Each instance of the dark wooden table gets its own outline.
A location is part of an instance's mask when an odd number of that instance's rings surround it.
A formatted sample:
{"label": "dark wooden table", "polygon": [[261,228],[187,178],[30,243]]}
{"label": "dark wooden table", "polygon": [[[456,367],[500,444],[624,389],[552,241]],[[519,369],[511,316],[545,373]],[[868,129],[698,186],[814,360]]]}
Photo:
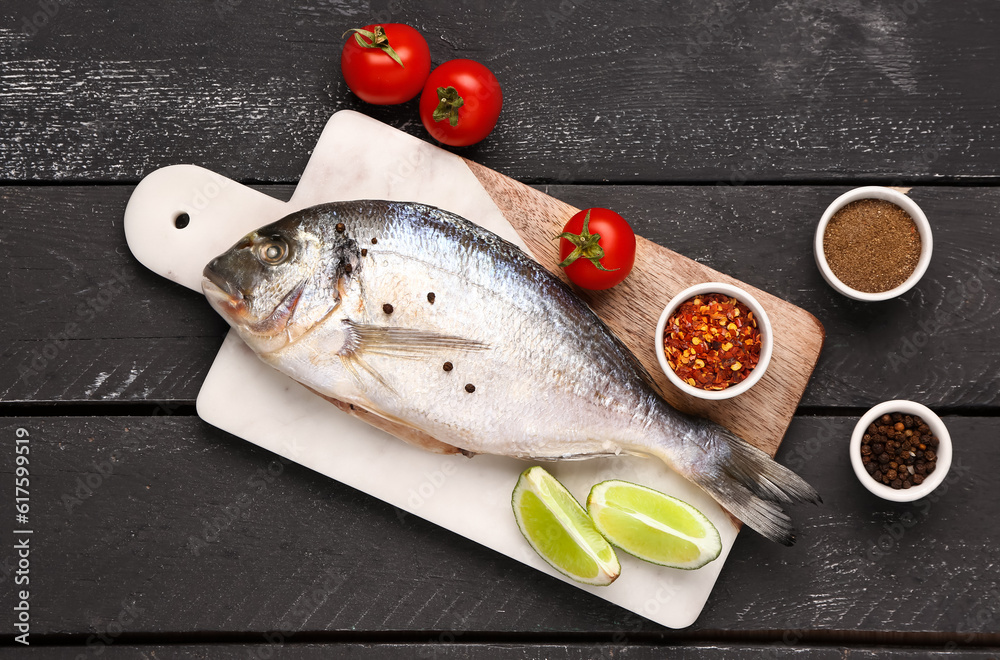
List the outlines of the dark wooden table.
{"label": "dark wooden table", "polygon": [[[1000,647],[1000,449],[998,219],[1000,212],[1000,6],[994,1],[897,0],[596,2],[328,2],[189,1],[130,5],[104,1],[14,0],[0,8],[0,251],[4,263],[0,358],[0,657],[93,658],[660,657],[666,649],[680,657],[994,657]],[[826,503],[794,509],[801,541],[791,550],[742,533],[699,620],[687,630],[668,630],[207,425],[195,415],[193,401],[225,333],[225,324],[198,296],[147,271],[129,253],[122,230],[123,210],[137,180],[163,165],[193,162],[287,199],[326,120],[338,109],[353,108],[423,138],[414,103],[387,108],[364,105],[345,88],[338,66],[343,31],[374,21],[410,23],[426,34],[435,64],[460,56],[480,60],[496,71],[506,93],[502,120],[487,141],[459,153],[575,205],[615,207],[648,238],[803,306],[825,323],[827,345],[778,456],[819,488]],[[894,301],[865,305],[841,297],[823,282],[812,260],[812,237],[821,212],[835,196],[861,183],[907,187],[933,223],[936,250],[928,273],[915,289]],[[893,505],[870,496],[854,478],[845,447],[859,413],[892,397],[918,400],[942,414],[955,440],[955,464],[945,487],[921,503]],[[17,571],[14,476],[17,428],[30,433],[30,650],[16,642]]]}

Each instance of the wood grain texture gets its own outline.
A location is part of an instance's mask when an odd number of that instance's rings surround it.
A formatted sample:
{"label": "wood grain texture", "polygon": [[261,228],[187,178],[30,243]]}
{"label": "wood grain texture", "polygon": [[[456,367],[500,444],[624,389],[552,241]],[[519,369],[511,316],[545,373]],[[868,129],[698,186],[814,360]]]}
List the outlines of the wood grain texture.
{"label": "wood grain texture", "polygon": [[[20,424],[32,430],[34,639],[52,646],[16,647],[7,625],[0,632],[0,658],[460,657],[533,658],[992,658],[1000,655],[996,479],[1000,357],[994,346],[1000,318],[996,220],[1000,215],[1000,187],[935,187],[938,183],[1000,185],[1000,161],[998,3],[850,0],[569,2],[372,2],[188,0],[131,7],[108,0],[73,2],[10,0],[0,10],[0,182],[0,236],[6,277],[0,284],[0,413],[48,403],[45,418],[5,418],[5,438]],[[931,500],[902,506],[878,501],[856,484],[843,451],[852,417],[796,417],[776,457],[819,487],[827,504],[791,512],[801,525],[799,545],[789,550],[742,533],[700,620],[687,631],[668,631],[440,529],[189,418],[168,416],[177,404],[193,402],[226,326],[196,295],[143,270],[128,254],[120,224],[130,185],[165,164],[197,163],[241,182],[295,182],[330,114],[349,107],[426,139],[414,102],[394,107],[367,106],[346,90],[338,67],[343,30],[373,21],[410,23],[427,35],[434,63],[469,56],[496,70],[506,95],[502,120],[487,141],[456,152],[577,207],[608,206],[622,213],[648,240],[809,310],[827,329],[827,343],[801,403],[809,409],[861,408],[889,398],[911,398],[936,408],[991,417],[947,417],[961,470]],[[843,299],[823,282],[811,259],[812,232],[825,205],[852,183],[908,186],[935,228],[935,255],[924,281],[898,300],[872,305]],[[154,417],[58,417],[87,409],[65,403],[160,402]],[[142,611],[108,647],[90,637],[109,631],[128,606]],[[0,552],[0,595],[10,608],[10,553]],[[11,452],[1,452],[0,482],[10,482]],[[292,187],[271,184],[265,191],[287,199]],[[0,547],[11,548],[10,528],[0,526]],[[17,184],[118,183],[86,187]],[[283,628],[287,645],[270,644]]]}
{"label": "wood grain texture", "polygon": [[[754,288],[637,235],[635,266],[625,281],[608,291],[593,292],[574,287],[577,292],[635,355],[653,378],[664,398],[676,408],[711,419],[731,429],[747,441],[773,456],[798,405],[820,353],[824,337],[823,325],[811,314],[764,291]],[[705,282],[723,282],[744,288],[759,301],[771,321],[774,345],[771,361],[760,381],[745,393],[729,400],[709,401],[686,394],[669,382],[658,362],[655,352],[655,331],[661,313],[673,296],[689,286]],[[542,192],[467,160],[469,167],[535,256],[551,273],[569,282],[559,267],[558,242],[554,240],[570,217],[580,209],[550,198]]]}
{"label": "wood grain texture", "polygon": [[[816,186],[559,186],[541,187],[546,193],[574,207],[607,206],[620,211],[641,235],[680,254],[809,310],[824,324],[828,338],[801,405],[865,407],[886,399],[909,398],[939,409],[995,409],[1000,402],[1000,354],[992,347],[1000,320],[1000,282],[992,247],[997,245],[995,218],[1000,216],[1000,188],[917,187],[910,194],[931,219],[936,249],[925,278],[904,297],[878,304],[859,303],[840,296],[822,280],[811,255],[815,224],[828,203],[849,188]],[[0,301],[9,312],[0,318],[0,402],[193,401],[225,333],[226,325],[197,295],[147,271],[129,255],[120,223],[131,186],[78,187],[0,187],[0,253],[9,274],[0,289]],[[89,316],[88,301],[100,302],[101,286],[125,272],[125,291]],[[48,338],[63,332],[70,323],[78,323],[80,333],[61,347]],[[57,353],[38,373],[20,375],[38,355]],[[285,185],[257,187],[285,200],[293,189]]]}
{"label": "wood grain texture", "polygon": [[[443,660],[473,658],[488,660],[535,660],[539,658],[554,660],[649,660],[667,657],[680,660],[719,660],[735,658],[750,660],[909,660],[915,657],[913,648],[792,646],[756,644],[694,644],[659,646],[628,646],[623,644],[499,643],[471,643],[431,639],[424,643],[355,643],[237,644],[129,645],[99,646],[102,657],[108,660],[146,660],[162,658],[221,660],[256,658],[274,658],[278,660],[381,660],[439,658]],[[0,648],[0,660],[23,658],[30,660],[75,660],[94,648],[68,646],[25,649]],[[998,649],[924,650],[918,656],[932,660],[996,660]]]}
{"label": "wood grain texture", "polygon": [[10,0],[0,12],[0,181],[135,181],[157,167],[190,161],[240,181],[290,182],[297,180],[326,119],[338,109],[359,109],[412,134],[426,137],[414,101],[397,107],[368,107],[349,92],[339,71],[343,31],[378,19],[413,24],[427,37],[435,65],[459,56],[480,60],[495,70],[504,88],[504,111],[497,129],[484,143],[459,152],[517,179],[535,182],[702,182],[733,184],[757,181],[997,181],[1000,137],[995,111],[1000,102],[1000,86],[985,83],[1000,66],[995,31],[1000,9],[994,1],[869,3],[858,0],[751,2],[744,0],[602,3],[591,0],[564,3],[385,1],[362,4],[314,0],[254,2],[181,0],[161,7],[124,8],[111,0],[64,4],[42,25],[31,24],[41,10],[37,0]]}
{"label": "wood grain texture", "polygon": [[[11,312],[0,319],[0,334],[4,339],[0,361],[4,381],[0,388],[0,399],[7,401],[93,401],[194,400],[228,327],[205,303],[203,298],[143,268],[128,250],[121,222],[132,187],[14,188],[0,189],[0,249],[7,271],[0,299]],[[290,187],[271,187],[272,196],[290,195]]]}
{"label": "wood grain texture", "polygon": [[[854,478],[845,449],[855,419],[844,417],[798,417],[776,457],[816,486],[824,498],[823,506],[798,506],[791,512],[800,529],[798,545],[786,549],[748,532],[741,533],[700,618],[690,630],[671,631],[372,498],[219,431],[192,417],[160,417],[6,419],[0,432],[11,438],[16,427],[29,429],[32,445],[32,524],[38,544],[32,555],[32,631],[37,634],[100,633],[130,605],[141,610],[127,633],[153,635],[187,632],[261,634],[271,630],[311,633],[374,631],[489,631],[497,633],[603,634],[620,643],[655,643],[697,634],[719,639],[728,634],[783,636],[808,644],[808,634],[875,644],[869,635],[950,633],[961,643],[982,642],[981,635],[1000,634],[1000,532],[994,522],[1000,499],[994,480],[1000,464],[994,440],[1000,430],[999,418],[945,417],[957,449],[952,474],[930,500],[894,505],[870,496]],[[11,479],[13,452],[0,453],[0,481]],[[0,528],[0,548],[13,543],[9,527]],[[2,567],[11,555],[0,552],[0,580],[12,578]]]}

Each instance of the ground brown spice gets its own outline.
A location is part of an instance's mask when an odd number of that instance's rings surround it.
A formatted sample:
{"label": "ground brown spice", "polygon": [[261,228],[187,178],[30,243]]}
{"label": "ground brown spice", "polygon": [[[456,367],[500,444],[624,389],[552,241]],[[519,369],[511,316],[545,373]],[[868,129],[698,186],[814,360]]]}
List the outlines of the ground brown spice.
{"label": "ground brown spice", "polygon": [[885,200],[870,198],[849,203],[834,214],[826,228],[823,241],[824,255],[835,276],[848,286],[861,292],[876,293],[887,291],[901,285],[915,270],[921,251],[921,239],[915,224],[907,212],[898,206]]}

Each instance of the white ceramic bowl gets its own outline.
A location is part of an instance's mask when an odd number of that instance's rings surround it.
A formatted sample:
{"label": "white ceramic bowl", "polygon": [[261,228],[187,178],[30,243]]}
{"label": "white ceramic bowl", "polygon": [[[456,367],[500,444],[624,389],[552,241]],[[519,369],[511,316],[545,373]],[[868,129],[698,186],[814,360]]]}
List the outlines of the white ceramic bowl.
{"label": "white ceramic bowl", "polygon": [[[857,477],[870,492],[884,499],[896,502],[908,502],[917,500],[927,495],[943,482],[949,470],[952,459],[952,442],[947,429],[941,419],[927,407],[915,402],[906,400],[894,400],[881,403],[872,408],[860,418],[854,430],[850,444],[850,459]],[[860,452],[862,438],[868,426],[879,417],[887,413],[891,414],[897,412],[907,415],[919,416],[929,427],[933,435],[939,439],[939,445],[936,451],[937,456],[936,469],[919,485],[915,485],[908,489],[894,489],[875,480],[864,468]]]}
{"label": "white ceramic bowl", "polygon": [[[683,290],[671,299],[660,316],[655,333],[655,347],[657,358],[662,369],[670,381],[683,392],[702,399],[719,400],[731,398],[746,391],[761,379],[769,363],[773,347],[773,336],[771,324],[765,310],[754,297],[744,290],[729,284],[718,282],[709,282],[695,285]],[[761,334],[761,349],[758,363],[746,378],[739,383],[722,390],[712,391],[694,387],[683,381],[668,364],[663,343],[665,326],[676,309],[684,302],[698,294],[719,293],[734,297],[748,307],[757,318],[759,330]]]}
{"label": "white ceramic bowl", "polygon": [[[875,186],[867,186],[854,189],[838,197],[825,211],[817,228],[814,241],[814,254],[817,265],[824,279],[837,291],[850,298],[863,301],[882,301],[898,296],[910,289],[919,281],[926,271],[931,258],[933,243],[930,225],[925,215],[916,203],[906,195],[890,188]],[[902,284],[885,292],[875,293],[861,292],[846,285],[835,276],[828,264],[823,248],[823,240],[828,223],[834,214],[849,203],[865,198],[873,198],[892,202],[907,212],[913,220],[921,237],[921,253],[914,271]]]}

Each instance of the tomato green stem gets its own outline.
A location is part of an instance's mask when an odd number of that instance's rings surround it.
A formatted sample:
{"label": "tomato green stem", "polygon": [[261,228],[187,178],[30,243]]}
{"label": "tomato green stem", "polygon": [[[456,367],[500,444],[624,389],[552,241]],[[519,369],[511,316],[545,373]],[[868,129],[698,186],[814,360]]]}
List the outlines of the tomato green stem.
{"label": "tomato green stem", "polygon": [[[376,48],[380,49],[392,58],[396,63],[405,68],[405,66],[398,55],[389,43],[388,38],[381,25],[375,25],[373,31],[355,28],[350,29],[343,34],[342,38],[353,32],[356,41],[362,48]],[[371,40],[366,42],[363,37]]]}
{"label": "tomato green stem", "polygon": [[459,120],[458,109],[464,105],[464,101],[455,88],[451,86],[447,87],[438,87],[437,91],[439,98],[439,104],[432,113],[432,117],[435,122],[439,122],[447,118],[451,126],[455,127]]}
{"label": "tomato green stem", "polygon": [[611,272],[619,269],[607,269],[599,262],[605,255],[605,251],[599,244],[601,235],[597,233],[589,234],[589,227],[590,211],[588,210],[584,218],[582,231],[579,235],[568,232],[564,232],[555,238],[567,239],[576,247],[558,266],[565,268],[581,257],[587,259],[600,271]]}

